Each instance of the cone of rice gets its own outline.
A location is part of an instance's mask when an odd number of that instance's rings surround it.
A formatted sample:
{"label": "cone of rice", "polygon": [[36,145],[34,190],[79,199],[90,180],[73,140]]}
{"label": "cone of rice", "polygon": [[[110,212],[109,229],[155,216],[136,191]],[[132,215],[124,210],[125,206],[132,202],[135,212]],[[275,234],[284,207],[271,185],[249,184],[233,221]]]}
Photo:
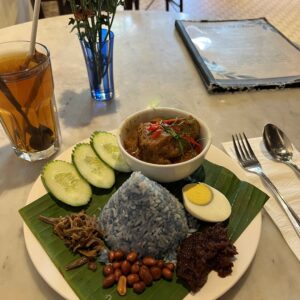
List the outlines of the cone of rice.
{"label": "cone of rice", "polygon": [[176,249],[181,241],[185,238],[188,232],[188,225],[183,206],[178,199],[162,186],[146,177],[139,172],[133,172],[130,177],[109,200],[100,213],[99,221],[105,236],[105,241],[110,249],[120,249],[126,252],[133,250],[137,252],[141,256],[150,255],[159,258],[171,257],[175,255]]}

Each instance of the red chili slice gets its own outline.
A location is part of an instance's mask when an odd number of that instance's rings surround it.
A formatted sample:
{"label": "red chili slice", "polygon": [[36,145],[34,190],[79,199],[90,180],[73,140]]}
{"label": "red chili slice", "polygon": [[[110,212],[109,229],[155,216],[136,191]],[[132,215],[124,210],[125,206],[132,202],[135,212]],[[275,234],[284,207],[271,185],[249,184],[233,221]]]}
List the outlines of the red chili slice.
{"label": "red chili slice", "polygon": [[155,131],[159,128],[159,124],[152,124],[146,129],[149,131]]}
{"label": "red chili slice", "polygon": [[179,120],[176,118],[172,118],[174,119],[170,119],[162,120],[162,123],[167,124],[169,124],[177,122]]}
{"label": "red chili slice", "polygon": [[197,152],[198,151],[200,153],[202,149],[202,145],[197,142],[191,137],[186,135],[182,135],[182,139],[183,138],[187,141],[191,143],[193,146],[194,144],[194,146]]}
{"label": "red chili slice", "polygon": [[161,134],[161,130],[157,130],[151,134],[151,138],[154,139],[158,138]]}

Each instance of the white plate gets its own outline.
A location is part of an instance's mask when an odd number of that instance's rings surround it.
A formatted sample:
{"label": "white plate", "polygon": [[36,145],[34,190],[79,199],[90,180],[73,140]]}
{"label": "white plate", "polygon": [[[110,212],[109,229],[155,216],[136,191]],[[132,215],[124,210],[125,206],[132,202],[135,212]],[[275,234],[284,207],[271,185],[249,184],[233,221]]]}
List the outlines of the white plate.
{"label": "white plate", "polygon": [[[259,213],[235,243],[238,252],[237,259],[234,264],[233,271],[231,275],[221,279],[214,271],[210,273],[207,282],[201,290],[194,295],[190,294],[185,297],[185,300],[192,299],[210,300],[218,298],[231,288],[239,279],[244,273],[250,264],[255,254],[259,241],[261,230],[261,214]],[[24,234],[26,246],[30,257],[37,270],[42,277],[58,294],[67,299],[79,299],[65,280],[35,237],[24,222]],[[242,180],[245,180],[244,172],[232,159],[219,149],[212,145],[206,157],[210,161],[216,164],[221,165],[230,170]],[[46,191],[39,177],[34,184],[27,199],[27,205],[44,195]],[[72,146],[56,158],[63,160],[70,161],[73,147]]]}

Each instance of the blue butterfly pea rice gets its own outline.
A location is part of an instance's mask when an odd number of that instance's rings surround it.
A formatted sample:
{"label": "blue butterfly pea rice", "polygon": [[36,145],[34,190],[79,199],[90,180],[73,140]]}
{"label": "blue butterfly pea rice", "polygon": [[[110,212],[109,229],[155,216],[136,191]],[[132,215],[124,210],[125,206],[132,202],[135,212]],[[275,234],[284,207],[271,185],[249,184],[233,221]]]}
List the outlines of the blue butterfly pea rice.
{"label": "blue butterfly pea rice", "polygon": [[137,252],[140,256],[150,255],[158,258],[175,257],[176,249],[181,241],[187,236],[189,230],[185,211],[182,204],[166,189],[159,184],[147,178],[139,172],[133,172],[129,179],[116,191],[101,211],[99,218],[99,222],[105,234],[104,238],[107,244],[110,249],[120,249],[126,252],[133,250]]}

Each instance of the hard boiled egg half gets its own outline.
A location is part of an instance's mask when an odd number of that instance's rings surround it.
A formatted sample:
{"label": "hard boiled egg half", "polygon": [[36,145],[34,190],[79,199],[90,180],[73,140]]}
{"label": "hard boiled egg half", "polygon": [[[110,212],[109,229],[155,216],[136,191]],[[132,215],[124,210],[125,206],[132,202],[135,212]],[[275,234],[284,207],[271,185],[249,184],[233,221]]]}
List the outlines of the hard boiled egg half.
{"label": "hard boiled egg half", "polygon": [[184,205],[187,211],[193,216],[201,220],[209,222],[220,222],[226,220],[230,216],[231,212],[231,206],[227,198],[220,192],[214,188],[204,183],[192,183],[184,186],[182,190],[183,193]]}

